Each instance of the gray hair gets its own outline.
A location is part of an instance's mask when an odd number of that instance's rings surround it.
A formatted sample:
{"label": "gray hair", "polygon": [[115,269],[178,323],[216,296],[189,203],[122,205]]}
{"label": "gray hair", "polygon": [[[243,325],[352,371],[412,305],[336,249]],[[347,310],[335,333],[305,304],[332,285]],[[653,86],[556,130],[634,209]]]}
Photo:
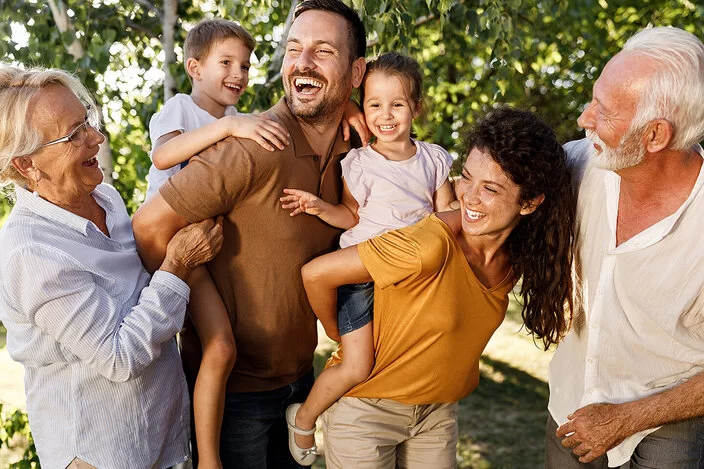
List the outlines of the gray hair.
{"label": "gray hair", "polygon": [[672,27],[655,27],[642,30],[627,41],[623,49],[624,53],[641,55],[650,58],[662,65],[650,78],[639,101],[631,128],[640,127],[655,119],[666,119],[674,127],[673,138],[669,148],[676,150],[685,150],[702,141],[704,137],[704,73],[704,45],[696,36],[681,29]]}
{"label": "gray hair", "polygon": [[43,88],[49,85],[54,84],[63,86],[70,90],[78,99],[91,108],[89,112],[89,121],[97,125],[99,120],[92,96],[78,79],[65,71],[57,69],[31,68],[25,69],[7,65],[0,65],[0,187],[4,187],[13,183],[22,186],[26,186],[27,181],[12,165],[12,159],[33,154],[42,143],[42,132],[34,126],[30,110],[32,102]]}

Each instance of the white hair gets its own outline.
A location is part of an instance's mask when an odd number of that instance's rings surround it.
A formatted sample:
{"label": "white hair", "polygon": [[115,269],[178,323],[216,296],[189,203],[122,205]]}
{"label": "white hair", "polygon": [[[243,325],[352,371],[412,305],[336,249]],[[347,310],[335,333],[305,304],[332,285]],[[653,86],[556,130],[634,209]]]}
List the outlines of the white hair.
{"label": "white hair", "polygon": [[639,100],[631,128],[640,127],[655,119],[666,119],[673,127],[673,138],[669,148],[677,150],[685,150],[702,141],[704,137],[704,44],[696,36],[681,29],[672,27],[656,27],[642,30],[627,41],[622,52],[630,54],[638,54],[649,58],[662,65],[650,78]]}
{"label": "white hair", "polygon": [[0,65],[0,188],[14,183],[26,187],[27,180],[12,166],[12,159],[29,155],[35,152],[42,143],[42,135],[41,130],[35,127],[31,110],[31,104],[43,87],[53,84],[63,86],[70,90],[77,98],[92,109],[89,113],[89,120],[96,125],[99,121],[92,96],[77,78],[63,70],[55,69],[34,68],[24,69],[18,67],[6,65]]}

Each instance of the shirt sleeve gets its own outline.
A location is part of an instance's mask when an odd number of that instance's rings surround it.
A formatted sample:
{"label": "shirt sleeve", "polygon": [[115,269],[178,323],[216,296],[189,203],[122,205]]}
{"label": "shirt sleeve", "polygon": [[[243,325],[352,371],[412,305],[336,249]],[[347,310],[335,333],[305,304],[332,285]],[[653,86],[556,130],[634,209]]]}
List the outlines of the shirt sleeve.
{"label": "shirt sleeve", "polygon": [[167,272],[157,271],[141,293],[135,305],[121,304],[99,284],[101,280],[70,256],[49,247],[33,245],[16,253],[9,261],[7,273],[12,282],[8,295],[13,308],[25,315],[28,324],[33,324],[67,350],[111,381],[120,382],[135,378],[151,363],[160,356],[163,343],[172,339],[182,326],[190,290],[184,282]]}
{"label": "shirt sleeve", "polygon": [[591,154],[591,150],[592,145],[589,139],[585,138],[584,139],[567,142],[563,147],[567,156],[567,164],[571,174],[573,186],[576,191],[579,188],[588,168]]}
{"label": "shirt sleeve", "polygon": [[382,289],[400,282],[420,272],[422,264],[417,241],[414,236],[415,225],[389,232],[359,244],[358,251],[362,261],[377,286]]}
{"label": "shirt sleeve", "polygon": [[[247,195],[252,186],[255,176],[255,167],[252,156],[237,138],[230,137],[217,143],[191,159],[188,165],[173,176],[160,188],[159,192],[172,209],[191,223],[229,213],[237,202]],[[267,170],[265,162],[260,162],[256,174],[266,174]]]}
{"label": "shirt sleeve", "polygon": [[160,112],[154,114],[149,124],[149,135],[153,148],[156,144],[157,140],[164,135],[174,131],[177,131],[182,133],[186,131],[186,112],[190,112],[184,107],[184,101],[178,97],[174,97],[166,102]]}
{"label": "shirt sleeve", "polygon": [[448,180],[448,177],[453,161],[452,157],[445,149],[438,145],[432,145],[431,149],[436,167],[436,171],[435,192]]}
{"label": "shirt sleeve", "polygon": [[362,149],[351,149],[341,161],[342,175],[352,195],[355,199],[360,207],[365,207],[369,192],[364,179],[364,169],[362,159]]}

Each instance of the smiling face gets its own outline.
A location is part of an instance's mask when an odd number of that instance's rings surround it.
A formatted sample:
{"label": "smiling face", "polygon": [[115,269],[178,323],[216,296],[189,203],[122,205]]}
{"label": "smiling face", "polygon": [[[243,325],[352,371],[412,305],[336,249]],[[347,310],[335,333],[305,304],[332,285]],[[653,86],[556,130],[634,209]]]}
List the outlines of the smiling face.
{"label": "smiling face", "polygon": [[532,213],[542,201],[542,197],[524,204],[520,199],[520,187],[511,180],[489,154],[474,147],[469,154],[462,170],[461,178],[456,185],[456,194],[461,205],[462,227],[464,234],[474,236],[486,236],[497,237],[503,235],[507,236],[519,222],[522,216]]}
{"label": "smiling face", "polygon": [[289,32],[282,69],[283,83],[288,105],[294,115],[309,122],[318,123],[327,121],[330,116],[341,116],[344,104],[349,100],[353,87],[359,86],[364,70],[364,59],[350,60],[350,39],[347,22],[341,15],[325,11],[310,10],[302,13],[294,21]]}
{"label": "smiling face", "polygon": [[415,103],[410,101],[409,93],[405,84],[397,75],[374,71],[368,75],[364,84],[364,97],[363,108],[367,125],[376,138],[375,147],[382,147],[395,144],[405,144],[409,142],[412,122],[419,110],[419,106]]}
{"label": "smiling face", "polygon": [[609,170],[616,171],[637,165],[643,161],[646,153],[642,127],[633,127],[639,97],[645,84],[653,69],[651,61],[633,54],[619,53],[607,64],[594,86],[592,99],[578,119],[578,124],[585,129],[587,137],[592,141],[597,166]]}
{"label": "smiling face", "polygon": [[186,65],[189,74],[193,79],[193,90],[192,97],[198,106],[218,118],[223,116],[226,106],[235,106],[248,85],[251,51],[239,38],[229,38],[213,45],[207,56],[200,60],[189,58]]}
{"label": "smiling face", "polygon": [[[73,200],[89,195],[103,179],[103,174],[97,162],[97,154],[104,137],[101,133],[87,125],[87,135],[82,146],[76,147],[70,142],[59,143],[41,148],[28,157],[22,158],[24,175],[31,182],[30,188],[36,190],[49,201],[66,200]],[[49,85],[41,90],[30,107],[30,114],[32,118],[32,125],[40,131],[44,142],[49,142],[68,134],[86,120],[87,112],[86,108],[70,90],[60,85]]]}

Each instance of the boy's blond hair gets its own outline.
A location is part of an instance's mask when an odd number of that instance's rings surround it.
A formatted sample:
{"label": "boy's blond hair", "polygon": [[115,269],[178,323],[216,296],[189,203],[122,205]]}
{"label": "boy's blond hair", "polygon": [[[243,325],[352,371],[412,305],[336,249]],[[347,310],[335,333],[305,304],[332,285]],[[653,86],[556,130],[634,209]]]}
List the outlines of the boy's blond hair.
{"label": "boy's blond hair", "polygon": [[232,38],[238,39],[248,48],[252,51],[256,48],[256,42],[249,32],[244,28],[235,22],[223,19],[208,19],[200,22],[192,29],[188,33],[184,42],[184,64],[191,58],[201,61],[207,57],[213,45],[222,41]]}

